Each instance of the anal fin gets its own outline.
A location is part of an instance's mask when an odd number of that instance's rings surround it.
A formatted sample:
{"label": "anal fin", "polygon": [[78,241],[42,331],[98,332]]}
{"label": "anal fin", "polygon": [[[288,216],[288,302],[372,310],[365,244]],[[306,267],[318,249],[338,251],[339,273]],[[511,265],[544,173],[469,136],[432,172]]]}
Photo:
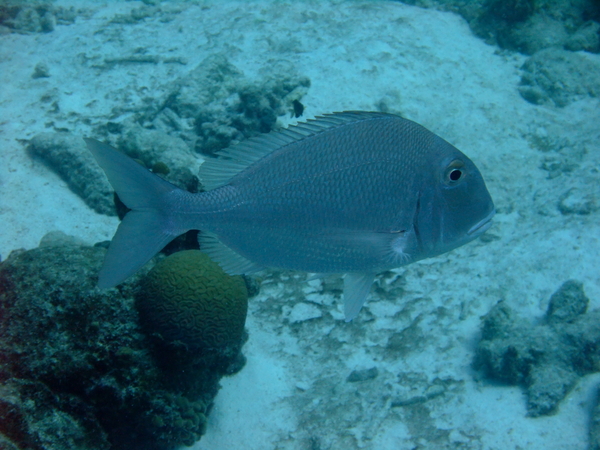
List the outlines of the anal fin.
{"label": "anal fin", "polygon": [[218,263],[225,272],[231,275],[247,274],[259,271],[263,269],[263,267],[250,261],[221,242],[216,234],[208,232],[201,232],[198,238],[200,246],[200,250],[208,254],[211,259]]}

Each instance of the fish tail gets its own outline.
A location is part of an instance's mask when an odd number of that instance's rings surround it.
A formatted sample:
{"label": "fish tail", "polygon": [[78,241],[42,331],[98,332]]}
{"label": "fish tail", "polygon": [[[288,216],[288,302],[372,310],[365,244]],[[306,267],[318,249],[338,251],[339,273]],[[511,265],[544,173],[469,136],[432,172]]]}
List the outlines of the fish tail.
{"label": "fish tail", "polygon": [[88,148],[104,171],[110,183],[123,203],[130,209],[121,222],[106,254],[103,266],[99,273],[98,287],[103,288],[112,287],[120,283],[138,270],[174,238],[189,230],[177,226],[173,205],[178,203],[188,193],[155,175],[133,160],[110,146],[93,139],[85,138]]}

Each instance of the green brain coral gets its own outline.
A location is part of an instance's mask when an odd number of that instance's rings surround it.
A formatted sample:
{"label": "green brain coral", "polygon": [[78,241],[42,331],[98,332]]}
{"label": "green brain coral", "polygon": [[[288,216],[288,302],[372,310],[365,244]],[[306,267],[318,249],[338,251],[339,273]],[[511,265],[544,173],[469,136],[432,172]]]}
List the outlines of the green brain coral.
{"label": "green brain coral", "polygon": [[157,264],[148,274],[137,297],[136,305],[139,311],[143,326],[149,334],[158,335],[167,343],[182,344],[190,351],[204,353],[214,352],[224,355],[233,355],[241,348],[247,311],[248,295],[246,285],[242,277],[228,275],[205,254],[197,250],[188,250],[172,254]]}

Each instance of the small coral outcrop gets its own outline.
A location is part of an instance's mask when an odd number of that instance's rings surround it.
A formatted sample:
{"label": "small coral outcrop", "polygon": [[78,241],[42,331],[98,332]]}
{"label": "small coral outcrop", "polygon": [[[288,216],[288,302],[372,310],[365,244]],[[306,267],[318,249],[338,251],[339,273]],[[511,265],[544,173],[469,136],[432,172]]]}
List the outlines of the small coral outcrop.
{"label": "small coral outcrop", "polygon": [[160,366],[169,385],[193,398],[203,397],[209,393],[215,394],[221,376],[236,373],[245,365],[245,358],[240,350],[247,337],[244,327],[248,304],[248,293],[244,279],[239,276],[229,276],[205,254],[197,250],[185,250],[170,255],[159,262],[144,279],[136,295],[136,304],[143,329],[151,339],[154,357]]}
{"label": "small coral outcrop", "polygon": [[197,250],[187,250],[172,254],[158,263],[146,276],[136,302],[143,325],[149,334],[158,334],[165,341],[171,343],[179,343],[192,352],[202,353],[215,352],[227,355],[237,354],[241,345],[248,305],[248,295],[244,279],[240,276],[231,276],[227,274],[205,254]]}
{"label": "small coral outcrop", "polygon": [[498,303],[483,319],[482,338],[478,346],[475,364],[484,371],[487,376],[511,384],[522,385],[526,391],[528,414],[533,417],[551,414],[557,411],[559,403],[570,391],[581,376],[590,373],[600,371],[600,310],[595,310],[586,314],[589,301],[584,292],[582,283],[569,279],[552,296],[544,319],[538,324],[534,324],[524,318],[518,317],[510,307],[503,302]]}

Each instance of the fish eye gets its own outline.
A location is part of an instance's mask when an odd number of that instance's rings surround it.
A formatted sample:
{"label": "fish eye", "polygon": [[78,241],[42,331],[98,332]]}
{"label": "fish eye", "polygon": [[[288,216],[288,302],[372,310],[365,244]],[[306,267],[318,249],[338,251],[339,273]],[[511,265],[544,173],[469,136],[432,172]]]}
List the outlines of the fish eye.
{"label": "fish eye", "polygon": [[464,179],[465,175],[464,163],[459,160],[454,160],[447,166],[444,175],[444,180],[445,184],[451,186],[455,185],[463,179]]}
{"label": "fish eye", "polygon": [[462,171],[459,169],[452,169],[452,170],[449,174],[449,178],[450,180],[455,182],[459,180],[460,179],[462,175]]}

